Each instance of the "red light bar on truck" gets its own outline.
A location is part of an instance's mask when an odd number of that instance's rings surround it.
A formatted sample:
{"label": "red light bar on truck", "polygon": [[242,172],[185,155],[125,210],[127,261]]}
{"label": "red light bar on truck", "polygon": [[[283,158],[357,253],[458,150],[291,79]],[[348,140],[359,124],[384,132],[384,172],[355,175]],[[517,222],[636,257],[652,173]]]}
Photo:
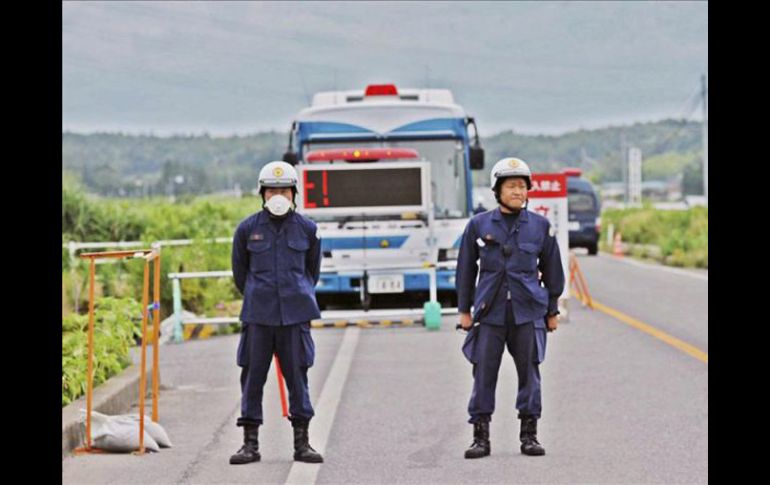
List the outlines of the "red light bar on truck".
{"label": "red light bar on truck", "polygon": [[567,168],[563,169],[562,173],[570,177],[580,177],[582,174],[582,170],[577,168]]}
{"label": "red light bar on truck", "polygon": [[414,149],[398,148],[344,148],[340,149],[318,150],[309,151],[305,159],[309,162],[316,162],[340,160],[344,160],[348,162],[371,161],[386,159],[415,159],[419,158],[418,152]]}
{"label": "red light bar on truck", "polygon": [[379,85],[368,85],[365,90],[365,96],[398,96],[398,92],[396,86],[392,84],[383,84]]}

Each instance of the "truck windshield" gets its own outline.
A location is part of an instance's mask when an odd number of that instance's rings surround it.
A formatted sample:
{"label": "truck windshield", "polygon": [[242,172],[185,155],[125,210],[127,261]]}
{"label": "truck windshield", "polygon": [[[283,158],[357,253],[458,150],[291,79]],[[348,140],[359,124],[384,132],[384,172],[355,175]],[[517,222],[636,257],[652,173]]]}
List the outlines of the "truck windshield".
{"label": "truck windshield", "polygon": [[[468,217],[465,174],[464,165],[464,149],[461,140],[403,140],[399,141],[357,141],[335,142],[320,142],[306,143],[303,148],[303,154],[311,150],[352,147],[390,147],[411,148],[417,150],[420,156],[431,163],[431,188],[434,207],[434,215],[437,219],[464,218]],[[321,219],[332,220],[341,218],[328,216]]]}

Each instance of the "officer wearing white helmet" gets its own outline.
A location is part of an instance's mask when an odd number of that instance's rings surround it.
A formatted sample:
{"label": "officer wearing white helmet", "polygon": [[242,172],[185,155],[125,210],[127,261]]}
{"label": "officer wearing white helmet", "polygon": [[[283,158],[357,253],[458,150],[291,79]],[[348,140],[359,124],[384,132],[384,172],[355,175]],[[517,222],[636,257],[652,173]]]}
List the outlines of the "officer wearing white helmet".
{"label": "officer wearing white helmet", "polygon": [[516,406],[519,412],[521,452],[527,455],[542,455],[546,452],[537,439],[537,421],[541,415],[541,391],[539,365],[545,358],[546,332],[557,329],[558,299],[564,288],[563,270],[554,230],[546,218],[526,209],[528,192],[532,187],[531,172],[528,165],[520,159],[510,157],[499,160],[492,169],[490,183],[499,207],[476,215],[469,222],[462,237],[456,272],[456,285],[461,327],[469,332],[463,345],[463,353],[473,365],[474,382],[468,410],[474,429],[473,442],[465,454],[465,458],[479,458],[490,454],[489,425],[495,406],[495,390],[503,351],[506,345],[516,364],[518,379]]}
{"label": "officer wearing white helmet", "polygon": [[242,326],[236,361],[241,368],[241,414],[236,424],[244,428],[244,445],[230,459],[230,464],[244,464],[260,460],[258,430],[263,421],[262,403],[263,389],[274,352],[277,356],[289,392],[289,416],[294,432],[294,461],[320,463],[324,458],[309,445],[308,427],[314,412],[310,401],[307,371],[313,365],[315,349],[310,330],[310,321],[320,317],[314,289],[320,277],[321,244],[315,223],[292,210],[297,190],[297,172],[289,163],[274,160],[260,170],[258,188],[263,201],[263,209],[243,220],[235,231],[232,253],[232,267],[235,284],[244,297],[240,318]]}

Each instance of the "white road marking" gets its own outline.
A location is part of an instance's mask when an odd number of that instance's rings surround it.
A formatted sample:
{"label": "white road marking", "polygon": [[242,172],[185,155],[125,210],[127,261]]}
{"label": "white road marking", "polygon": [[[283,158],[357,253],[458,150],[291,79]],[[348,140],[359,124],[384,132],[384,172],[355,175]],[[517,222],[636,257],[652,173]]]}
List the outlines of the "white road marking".
{"label": "white road marking", "polygon": [[[316,416],[311,420],[310,433],[310,443],[318,452],[324,455],[331,429],[351,365],[361,330],[359,327],[347,327],[338,351],[315,408]],[[313,464],[298,462],[293,462],[285,483],[292,484],[313,485],[316,480],[321,464]]]}

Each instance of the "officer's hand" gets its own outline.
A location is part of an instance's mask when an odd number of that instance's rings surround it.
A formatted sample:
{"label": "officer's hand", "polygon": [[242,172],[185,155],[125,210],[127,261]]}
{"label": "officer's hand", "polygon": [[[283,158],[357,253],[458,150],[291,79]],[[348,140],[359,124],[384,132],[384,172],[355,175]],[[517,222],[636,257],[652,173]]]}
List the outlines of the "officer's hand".
{"label": "officer's hand", "polygon": [[558,325],[558,315],[552,315],[554,316],[549,316],[547,319],[547,329],[550,333],[551,332],[557,329]]}
{"label": "officer's hand", "polygon": [[460,319],[460,324],[464,330],[469,330],[472,326],[472,318],[470,313],[459,313]]}

